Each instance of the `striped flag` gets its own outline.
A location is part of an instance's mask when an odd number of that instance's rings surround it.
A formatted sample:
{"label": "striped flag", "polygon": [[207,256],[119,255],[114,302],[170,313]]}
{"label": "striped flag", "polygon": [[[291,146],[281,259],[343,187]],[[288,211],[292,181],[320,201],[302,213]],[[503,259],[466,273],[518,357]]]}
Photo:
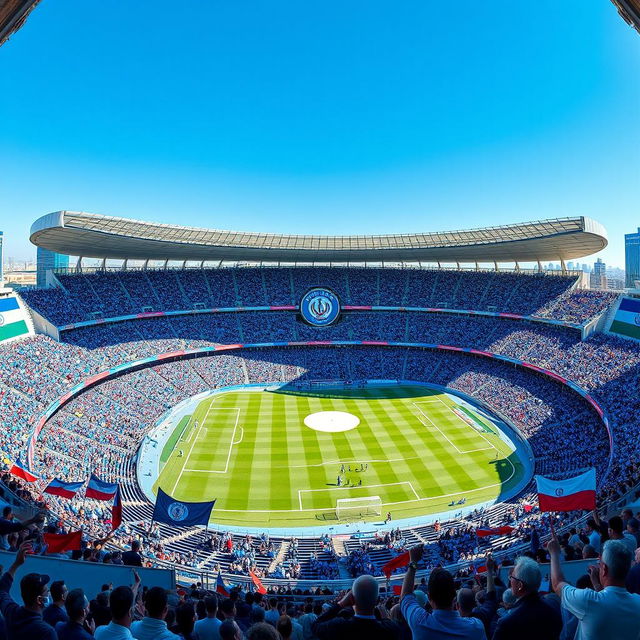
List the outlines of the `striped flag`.
{"label": "striped flag", "polygon": [[225,583],[221,575],[221,573],[219,570],[216,582],[216,593],[225,597],[229,597],[229,592]]}
{"label": "striped flag", "polygon": [[92,473],[85,492],[85,497],[103,501],[109,501],[113,499],[118,489],[118,483],[110,483],[100,480],[96,475]]}
{"label": "striped flag", "polygon": [[84,484],[84,482],[64,482],[57,478],[53,478],[44,490],[43,493],[45,493],[69,499],[73,498]]}
{"label": "striped flag", "polygon": [[0,342],[22,335],[29,333],[29,329],[25,321],[25,313],[20,307],[18,302],[15,296],[0,297]]}
{"label": "striped flag", "polygon": [[30,472],[27,466],[21,463],[20,459],[17,459],[9,470],[12,475],[16,476],[29,483],[35,482],[40,479],[37,475]]}
{"label": "striped flag", "polygon": [[112,507],[111,526],[113,532],[122,524],[122,504],[121,500],[120,489],[118,485],[117,487]]}
{"label": "striped flag", "polygon": [[595,467],[586,472],[573,478],[556,481],[537,475],[535,477],[537,487],[540,510],[544,512],[557,512],[579,510],[592,510],[596,508],[596,476]]}

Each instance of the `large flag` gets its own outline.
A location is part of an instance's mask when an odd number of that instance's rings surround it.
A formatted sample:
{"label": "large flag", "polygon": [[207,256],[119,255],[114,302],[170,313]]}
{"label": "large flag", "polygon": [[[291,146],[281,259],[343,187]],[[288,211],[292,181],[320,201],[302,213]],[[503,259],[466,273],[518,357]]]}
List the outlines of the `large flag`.
{"label": "large flag", "polygon": [[47,546],[47,553],[58,553],[69,550],[81,550],[82,535],[82,531],[77,531],[67,534],[60,534],[44,533],[43,535],[44,541]]}
{"label": "large flag", "polygon": [[557,481],[537,475],[535,476],[537,487],[540,511],[545,512],[557,512],[577,510],[581,509],[592,510],[596,508],[596,476],[595,467],[576,477]]}
{"label": "large flag", "polygon": [[8,472],[15,476],[20,478],[29,483],[39,480],[39,476],[36,475],[30,472],[28,468],[18,459],[12,466]]}
{"label": "large flag", "polygon": [[210,515],[216,500],[205,502],[191,502],[177,501],[159,488],[153,513],[152,519],[155,521],[179,527],[183,527],[199,525],[206,525],[209,523]]}
{"label": "large flag", "polygon": [[43,492],[49,494],[70,499],[74,497],[79,490],[83,486],[84,482],[63,482],[57,478],[53,478]]}
{"label": "large flag", "polygon": [[382,568],[383,573],[389,578],[394,570],[400,568],[404,567],[408,565],[410,560],[409,552],[407,551],[393,558],[385,564]]}
{"label": "large flag", "polygon": [[256,587],[258,593],[264,594],[268,593],[266,589],[259,578],[257,577],[253,571],[254,570],[249,570],[249,574],[253,583]]}
{"label": "large flag", "polygon": [[103,501],[109,501],[113,499],[117,491],[118,487],[118,483],[110,483],[100,480],[97,476],[92,473],[85,492],[85,497]]}
{"label": "large flag", "polygon": [[112,508],[111,527],[113,532],[121,525],[122,521],[122,504],[121,500],[120,489],[118,485],[114,498]]}
{"label": "large flag", "polygon": [[216,582],[216,593],[225,597],[229,597],[229,592],[225,583],[221,575],[221,573],[219,570]]}
{"label": "large flag", "polygon": [[511,534],[514,530],[514,528],[510,526],[502,526],[498,527],[482,527],[476,529],[476,535],[479,537],[484,537],[496,535],[507,535]]}

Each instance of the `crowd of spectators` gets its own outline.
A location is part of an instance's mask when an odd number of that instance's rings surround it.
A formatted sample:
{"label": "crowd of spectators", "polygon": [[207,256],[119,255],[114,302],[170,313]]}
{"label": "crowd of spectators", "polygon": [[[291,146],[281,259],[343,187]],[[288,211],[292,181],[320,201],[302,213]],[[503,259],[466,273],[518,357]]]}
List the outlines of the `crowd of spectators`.
{"label": "crowd of spectators", "polygon": [[[35,470],[47,478],[82,479],[90,470],[129,489],[124,508],[142,523],[150,512],[137,504],[132,451],[165,410],[200,391],[234,384],[301,381],[320,379],[396,379],[435,382],[471,395],[514,423],[527,438],[535,454],[538,472],[559,478],[595,465],[602,479],[609,462],[609,441],[599,417],[574,392],[535,374],[469,355],[400,348],[362,347],[353,348],[296,347],[251,350],[163,364],[106,381],[71,401],[49,420],[37,444]],[[582,322],[605,310],[612,296],[571,290],[573,277],[484,272],[372,269],[235,269],[110,273],[60,277],[68,293],[57,290],[27,292],[27,301],[57,324],[85,319],[96,312],[106,317],[155,309],[294,304],[310,285],[332,286],[345,304],[381,304],[497,310]],[[11,461],[23,455],[26,439],[45,407],[86,377],[122,363],[164,352],[224,343],[317,340],[319,332],[298,322],[294,313],[275,311],[187,315],[122,322],[63,332],[64,344],[40,336],[0,346],[0,449]],[[628,391],[639,386],[640,351],[634,343],[599,334],[583,342],[577,330],[493,317],[387,312],[344,314],[343,322],[322,332],[322,339],[385,340],[447,344],[495,352],[548,368],[584,386],[606,411],[610,420],[616,453],[612,468],[600,491],[608,501],[616,498],[639,482],[637,433],[638,397]],[[191,568],[216,568],[246,576],[249,567],[264,575],[265,567],[255,546],[242,550],[242,540],[232,536],[232,550],[206,552],[195,535],[184,544],[158,530],[159,539],[146,539],[143,527],[127,522],[112,542],[121,547],[133,536],[142,541],[145,562],[175,562]],[[549,518],[524,508],[527,497],[461,522],[440,524],[428,553],[430,563],[472,561],[483,551],[472,530],[482,523],[508,522],[516,526],[514,541],[530,541],[533,526],[538,537],[549,533]],[[108,506],[94,501],[65,501],[47,495],[47,504],[71,527],[82,526],[88,535],[100,538],[108,530]],[[276,576],[295,578],[305,563],[313,575],[329,579],[338,573],[334,554],[313,552],[289,556],[272,568]],[[365,553],[349,560],[356,574],[380,569]],[[386,546],[391,554],[407,546],[403,537]],[[572,514],[560,522],[569,525]]]}
{"label": "crowd of spectators", "polygon": [[571,275],[434,269],[285,267],[279,268],[244,268],[110,271],[58,276],[61,289],[25,291],[24,297],[28,304],[57,326],[103,317],[115,317],[153,311],[189,310],[218,308],[296,305],[307,290],[314,286],[330,287],[345,305],[375,305],[427,307],[508,312],[525,315],[536,315],[578,323],[583,323],[605,310],[615,297],[611,292],[575,291],[576,277]]}
{"label": "crowd of spectators", "polygon": [[[0,636],[7,640],[116,640],[350,640],[354,638],[397,640],[465,639],[470,640],[533,640],[598,639],[635,640],[640,636],[640,539],[637,519],[627,510],[604,521],[595,511],[584,530],[571,530],[542,544],[537,541],[517,555],[497,562],[489,552],[483,559],[483,566],[469,572],[453,573],[444,568],[424,565],[425,545],[412,545],[402,585],[389,589],[366,572],[359,572],[348,589],[333,591],[326,586],[303,590],[283,585],[276,589],[257,591],[223,585],[224,594],[209,591],[197,582],[173,590],[145,583],[135,568],[142,563],[136,543],[118,561],[132,567],[129,584],[104,584],[97,593],[87,593],[65,574],[68,564],[49,565],[61,573],[53,576],[30,572],[31,555],[46,552],[41,543],[42,519],[13,524],[12,560],[0,577]],[[78,554],[82,563],[104,562],[111,553],[99,545],[88,545]],[[577,557],[593,558],[573,582],[565,578],[563,563]],[[19,587],[21,605],[11,593],[17,572],[21,572]],[[2,531],[7,531],[12,520],[2,519]],[[417,571],[428,568],[427,576],[417,579]],[[366,559],[367,551],[363,547],[359,556]]]}

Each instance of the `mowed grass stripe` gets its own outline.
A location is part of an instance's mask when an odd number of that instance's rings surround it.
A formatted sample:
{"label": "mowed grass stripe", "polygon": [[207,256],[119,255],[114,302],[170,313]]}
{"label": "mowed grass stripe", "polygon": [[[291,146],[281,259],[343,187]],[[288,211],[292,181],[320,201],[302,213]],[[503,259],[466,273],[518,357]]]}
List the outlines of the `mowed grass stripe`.
{"label": "mowed grass stripe", "polygon": [[[474,486],[478,486],[473,476],[468,470],[476,466],[478,458],[472,454],[459,454],[444,437],[439,438],[440,432],[431,425],[425,427],[417,416],[411,424],[418,434],[422,431],[423,437],[428,437],[433,442],[437,442],[437,448],[433,457],[432,466],[438,478],[437,482],[442,494],[455,493],[458,489],[465,490]],[[451,419],[448,415],[435,423],[444,433],[448,433],[451,425]]]}
{"label": "mowed grass stripe", "polygon": [[[273,404],[269,422],[267,416],[263,416],[265,423],[270,422],[271,437],[270,452],[272,459],[276,461],[279,469],[271,468],[269,485],[270,489],[269,504],[272,509],[291,509],[293,504],[291,475],[287,470],[290,464],[287,443],[286,417],[284,409],[284,403],[279,397],[277,401],[273,395],[269,400]],[[266,506],[261,508],[270,508]]]}
{"label": "mowed grass stripe", "polygon": [[[409,486],[394,483],[410,482],[422,498],[458,494],[455,501],[471,490],[467,505],[499,494],[501,488],[481,489],[499,482],[494,448],[462,455],[427,421],[425,427],[418,418],[413,403],[424,399],[433,400],[438,391],[412,387],[386,387],[363,390],[331,391],[306,395],[248,391],[230,392],[216,396],[213,408],[240,408],[239,426],[244,428],[243,442],[232,449],[227,474],[183,472],[175,497],[186,500],[219,499],[217,507],[232,512],[214,512],[214,520],[221,524],[287,526],[317,524],[316,515],[322,508],[333,509],[338,498],[380,495],[384,502],[407,502],[390,507],[395,518],[446,508],[448,499],[417,502]],[[466,442],[475,443],[471,448],[489,447],[488,443],[440,402],[428,402],[420,407],[459,448],[466,449]],[[231,439],[222,434],[229,424],[222,428],[218,419],[205,440],[196,442],[188,467],[224,469]],[[317,432],[305,426],[303,420],[308,414],[328,410],[346,411],[360,417],[361,425],[353,431],[338,433]],[[341,462],[353,464],[383,458],[388,462],[369,463],[369,470],[361,475],[351,472],[352,481],[363,480],[363,487],[334,490]],[[175,484],[191,444],[189,440],[178,443],[160,477],[160,486]],[[206,399],[196,409],[193,416],[201,424],[212,399]],[[497,436],[486,436],[501,451],[508,452],[508,446]],[[299,489],[321,489],[304,493],[304,512],[299,511]],[[214,414],[233,414],[211,410],[207,423],[212,422]],[[176,458],[178,447],[185,450],[184,458]],[[371,490],[367,485],[388,484]],[[439,395],[447,405],[453,401]],[[252,511],[268,511],[264,515]]]}
{"label": "mowed grass stripe", "polygon": [[[302,497],[302,504],[304,509],[314,509],[331,508],[333,504],[330,497],[333,492],[326,491],[333,486],[337,486],[337,478],[340,468],[340,461],[348,458],[351,452],[348,448],[343,447],[334,436],[342,434],[334,434],[315,431],[305,426],[305,428],[309,433],[308,439],[309,443],[316,442],[318,447],[318,461],[326,464],[310,469],[311,484],[307,487],[298,487],[298,489],[325,489],[325,491],[311,491],[305,492]],[[324,397],[315,398],[305,397],[300,404],[304,409],[305,416],[328,408],[328,399]]]}
{"label": "mowed grass stripe", "polygon": [[[304,420],[309,414],[309,407],[307,403],[303,403],[294,397],[286,397],[287,414],[293,423],[297,436],[294,459],[294,467],[290,470],[294,477],[295,499],[299,507],[299,499],[298,490],[312,488],[320,488],[327,485],[329,478],[330,465],[317,466],[322,462],[323,456],[318,432],[309,428],[304,424]],[[307,495],[312,497],[309,508],[315,508],[313,499],[315,494],[311,493]]]}
{"label": "mowed grass stripe", "polygon": [[[401,462],[393,463],[398,474],[417,483],[416,489],[422,498],[425,494],[425,490],[434,486],[440,488],[440,480],[431,472],[435,458],[444,452],[435,441],[431,442],[415,429],[411,416],[404,411],[401,401],[398,405],[389,402],[379,401],[376,407],[376,412],[384,417],[384,422],[387,426],[387,431],[395,449],[393,458],[400,457],[405,459]],[[439,473],[438,478],[442,477]]]}
{"label": "mowed grass stripe", "polygon": [[[232,508],[242,510],[250,509],[250,496],[253,495],[254,474],[252,473],[254,461],[254,455],[257,439],[257,429],[259,429],[259,419],[263,399],[266,394],[251,392],[253,393],[238,394],[238,399],[242,398],[246,402],[239,404],[240,412],[239,424],[243,430],[243,438],[240,444],[236,445],[237,449],[233,458],[229,477],[237,480],[230,483],[226,478],[226,495],[220,506],[224,508]],[[246,478],[244,482],[237,481],[238,478]]]}

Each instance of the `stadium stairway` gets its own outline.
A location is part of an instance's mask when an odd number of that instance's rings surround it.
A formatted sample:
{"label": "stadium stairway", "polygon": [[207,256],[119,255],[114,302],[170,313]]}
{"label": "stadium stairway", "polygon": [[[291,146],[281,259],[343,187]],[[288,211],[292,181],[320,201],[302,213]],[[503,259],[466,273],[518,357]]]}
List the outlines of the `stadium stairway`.
{"label": "stadium stairway", "polygon": [[274,557],[267,569],[268,573],[272,573],[279,564],[284,562],[287,553],[290,546],[290,542],[285,540],[281,544],[277,554]]}

